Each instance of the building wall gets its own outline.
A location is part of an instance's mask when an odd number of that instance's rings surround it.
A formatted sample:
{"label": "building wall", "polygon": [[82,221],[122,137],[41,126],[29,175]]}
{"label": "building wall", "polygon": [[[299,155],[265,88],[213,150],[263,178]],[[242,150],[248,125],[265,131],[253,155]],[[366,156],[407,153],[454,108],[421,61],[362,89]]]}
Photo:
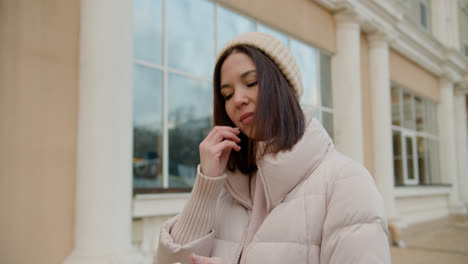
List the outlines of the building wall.
{"label": "building wall", "polygon": [[400,54],[391,48],[390,53],[390,75],[391,81],[422,96],[426,97],[438,103],[440,100],[440,89],[439,78],[416,64]]}
{"label": "building wall", "polygon": [[369,47],[367,38],[366,34],[362,33],[360,37],[360,52],[361,74],[361,91],[362,99],[363,131],[364,147],[363,145],[364,153],[364,165],[375,178],[374,171],[373,144],[372,121],[372,104],[370,90]]}
{"label": "building wall", "polygon": [[332,53],[335,51],[335,43],[336,39],[335,22],[331,13],[312,1],[306,0],[290,0],[286,2],[281,0],[258,0],[254,1],[246,0],[215,0],[215,1],[240,12],[257,19],[268,25],[286,32],[291,35],[322,49]]}
{"label": "building wall", "polygon": [[449,207],[448,194],[443,194],[437,193],[435,194],[429,194],[424,195],[418,194],[407,196],[401,196],[397,195],[395,199],[398,210],[399,216],[403,222],[402,226],[405,227],[419,223],[433,220],[448,216],[450,212],[449,211]]}
{"label": "building wall", "polygon": [[2,211],[0,222],[0,263],[60,263],[70,252],[73,246],[74,191],[77,119],[78,36],[79,32],[79,0],[56,0],[38,1],[16,0],[0,0],[0,159],[0,200]]}

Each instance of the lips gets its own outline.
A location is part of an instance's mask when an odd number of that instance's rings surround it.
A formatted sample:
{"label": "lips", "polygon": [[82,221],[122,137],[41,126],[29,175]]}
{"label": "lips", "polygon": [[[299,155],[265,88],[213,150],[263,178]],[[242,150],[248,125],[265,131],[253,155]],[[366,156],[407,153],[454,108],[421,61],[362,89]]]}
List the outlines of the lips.
{"label": "lips", "polygon": [[249,112],[244,114],[240,116],[240,121],[243,125],[247,125],[250,124],[250,123],[253,119],[253,113],[251,112]]}

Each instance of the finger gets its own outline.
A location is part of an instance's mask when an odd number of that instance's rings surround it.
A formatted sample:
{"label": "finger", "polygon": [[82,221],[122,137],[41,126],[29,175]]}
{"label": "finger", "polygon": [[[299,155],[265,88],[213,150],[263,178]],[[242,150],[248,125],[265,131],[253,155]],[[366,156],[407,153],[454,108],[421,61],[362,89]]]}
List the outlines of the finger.
{"label": "finger", "polygon": [[225,137],[237,142],[240,142],[240,137],[239,139],[237,135],[241,132],[237,129],[234,129],[230,127],[217,127],[209,134],[211,135],[207,136],[206,141],[209,144],[215,144],[221,141]]}
{"label": "finger", "polygon": [[206,139],[210,140],[216,135],[218,131],[231,131],[231,132],[236,134],[236,135],[240,133],[240,129],[236,127],[224,126],[215,126],[210,132],[206,138]]}
{"label": "finger", "polygon": [[234,142],[230,140],[226,140],[221,142],[215,146],[215,151],[224,152],[224,151],[233,149],[236,151],[240,151],[241,147]]}
{"label": "finger", "polygon": [[231,131],[224,130],[220,130],[214,135],[212,139],[214,144],[221,142],[224,139],[230,140],[235,142],[238,143],[242,140],[236,134]]}

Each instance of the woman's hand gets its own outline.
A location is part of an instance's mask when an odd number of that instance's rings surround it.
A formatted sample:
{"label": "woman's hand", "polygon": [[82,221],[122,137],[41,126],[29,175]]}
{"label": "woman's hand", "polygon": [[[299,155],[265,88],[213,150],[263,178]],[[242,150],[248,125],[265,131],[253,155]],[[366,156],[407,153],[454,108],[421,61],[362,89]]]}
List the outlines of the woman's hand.
{"label": "woman's hand", "polygon": [[215,126],[210,132],[206,138],[199,144],[200,158],[201,172],[210,177],[216,177],[221,176],[226,168],[227,162],[228,162],[231,150],[240,151],[240,146],[236,144],[240,142],[238,135],[241,131],[237,128],[233,128],[228,126]]}
{"label": "woman's hand", "polygon": [[212,257],[206,257],[200,256],[193,254],[190,255],[192,262],[192,264],[223,264],[223,260],[217,257],[210,258]]}

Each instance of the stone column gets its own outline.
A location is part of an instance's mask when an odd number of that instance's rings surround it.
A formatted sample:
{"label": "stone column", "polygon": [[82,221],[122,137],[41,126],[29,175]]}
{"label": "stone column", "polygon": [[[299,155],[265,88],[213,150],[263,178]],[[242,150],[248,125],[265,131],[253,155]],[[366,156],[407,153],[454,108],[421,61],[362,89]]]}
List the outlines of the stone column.
{"label": "stone column", "polygon": [[467,139],[468,135],[467,130],[467,115],[466,100],[466,96],[465,92],[456,93],[455,100],[455,122],[457,149],[458,176],[459,184],[459,193],[461,202],[468,206],[468,145]]}
{"label": "stone column", "polygon": [[393,156],[392,140],[391,99],[389,56],[389,52],[388,37],[384,34],[379,32],[368,35],[369,47],[370,88],[371,94],[372,108],[373,151],[374,163],[374,175],[377,186],[384,200],[385,205],[388,218],[391,222],[395,222],[397,218],[394,195],[394,179]]}
{"label": "stone column", "polygon": [[360,28],[358,19],[355,14],[349,11],[343,11],[335,15],[336,25],[336,53],[332,59],[332,85],[334,116],[334,128],[335,144],[337,149],[357,161],[363,163],[363,138],[362,117],[360,67]]}
{"label": "stone column", "polygon": [[457,170],[458,172],[457,163],[455,123],[454,92],[454,84],[450,77],[445,75],[440,78],[440,84],[441,88],[440,93],[440,103],[438,111],[439,129],[439,139],[441,163],[441,170],[442,180],[446,183],[452,184],[449,200],[449,208],[451,213],[457,215],[465,213],[465,209],[459,199],[459,191]]}
{"label": "stone column", "polygon": [[81,0],[79,85],[76,187],[74,249],[64,262],[68,264],[75,263],[140,263],[141,259],[135,253],[131,245],[131,229],[132,171],[131,167],[132,155],[132,100],[133,66],[132,1],[120,0]]}

